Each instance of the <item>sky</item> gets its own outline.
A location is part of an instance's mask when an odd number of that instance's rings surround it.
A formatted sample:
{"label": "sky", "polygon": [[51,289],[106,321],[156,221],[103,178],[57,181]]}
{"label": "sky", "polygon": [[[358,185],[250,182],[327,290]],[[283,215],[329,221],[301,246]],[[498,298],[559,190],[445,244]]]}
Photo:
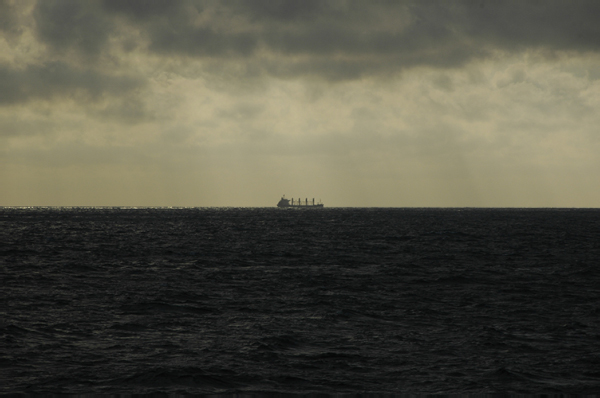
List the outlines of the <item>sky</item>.
{"label": "sky", "polygon": [[274,207],[281,197],[322,200],[326,207],[596,207],[600,206],[600,11],[599,1],[486,1],[229,0],[225,1],[183,0],[0,0],[0,206],[213,206]]}

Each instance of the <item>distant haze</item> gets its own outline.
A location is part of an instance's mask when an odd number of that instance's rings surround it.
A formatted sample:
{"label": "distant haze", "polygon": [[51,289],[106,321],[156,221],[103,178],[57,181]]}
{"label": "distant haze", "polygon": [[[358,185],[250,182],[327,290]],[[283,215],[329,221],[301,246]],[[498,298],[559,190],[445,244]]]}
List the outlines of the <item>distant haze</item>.
{"label": "distant haze", "polygon": [[597,207],[600,203],[600,1],[586,1],[282,1],[106,0],[102,1],[0,0],[0,206],[275,206],[281,196],[322,200],[325,206],[403,206]]}

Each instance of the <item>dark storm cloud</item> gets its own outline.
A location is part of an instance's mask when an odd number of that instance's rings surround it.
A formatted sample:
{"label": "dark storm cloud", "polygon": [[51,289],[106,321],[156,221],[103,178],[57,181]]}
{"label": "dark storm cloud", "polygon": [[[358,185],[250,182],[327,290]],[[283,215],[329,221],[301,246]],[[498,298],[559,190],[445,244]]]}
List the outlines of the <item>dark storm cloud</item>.
{"label": "dark storm cloud", "polygon": [[98,100],[103,94],[114,95],[120,95],[125,94],[143,85],[143,80],[127,76],[116,76],[104,74],[90,70],[83,70],[75,69],[67,64],[58,62],[41,65],[31,65],[23,69],[16,69],[0,64],[0,105],[8,105],[25,102],[32,99],[50,99],[56,97],[69,97],[86,100]]}
{"label": "dark storm cloud", "polygon": [[[273,23],[273,14],[269,14],[271,23],[266,23],[260,38],[269,48],[284,54],[349,55],[396,55],[403,58],[419,60],[409,66],[417,64],[440,66],[445,64],[448,46],[455,48],[461,47],[463,61],[489,54],[492,49],[517,51],[528,48],[537,48],[554,50],[599,51],[600,47],[600,24],[596,23],[600,15],[600,3],[593,1],[565,2],[533,2],[519,1],[515,2],[492,2],[488,4],[477,2],[414,2],[377,4],[369,6],[366,2],[352,3],[348,9],[314,14],[312,19],[300,18],[291,22],[280,19],[281,24]],[[440,60],[436,60],[434,53],[439,53]],[[449,66],[458,63],[454,59]],[[398,24],[388,22],[396,19]]]}
{"label": "dark storm cloud", "polygon": [[40,40],[56,50],[74,49],[86,55],[95,55],[101,51],[114,27],[113,22],[100,8],[95,2],[87,2],[75,0],[45,0],[37,2],[33,15],[36,21],[37,35]]}
{"label": "dark storm cloud", "polygon": [[395,54],[390,54],[386,56],[367,56],[356,58],[330,57],[321,56],[303,60],[289,60],[265,61],[261,64],[263,69],[270,75],[285,78],[292,78],[298,76],[318,76],[330,81],[340,81],[357,79],[369,75],[388,76],[403,69],[425,65],[442,68],[457,67],[463,64],[465,60],[476,55],[480,57],[487,55],[484,49],[455,46],[447,46],[434,53],[430,51],[419,51]]}
{"label": "dark storm cloud", "polygon": [[14,5],[7,0],[0,0],[0,32],[8,36],[9,37],[13,37],[21,33],[22,31],[18,21],[18,14],[16,9]]}
{"label": "dark storm cloud", "polygon": [[236,55],[249,56],[257,46],[257,37],[246,32],[235,33],[231,31],[232,26],[227,22],[219,19],[215,22],[224,22],[226,26],[218,29],[210,24],[198,25],[195,20],[205,9],[203,2],[176,1],[166,1],[162,0],[150,1],[132,0],[128,1],[112,0],[102,0],[102,9],[110,15],[126,17],[130,22],[138,25],[145,33],[150,42],[149,51],[164,54],[180,54],[192,56],[219,56]]}
{"label": "dark storm cloud", "polygon": [[328,2],[320,0],[291,1],[287,0],[263,0],[245,1],[241,0],[233,3],[230,3],[248,15],[250,19],[266,20],[270,19],[272,20],[289,21],[301,19],[313,18],[323,13],[327,13],[330,9]]}
{"label": "dark storm cloud", "polygon": [[193,56],[212,56],[237,55],[248,56],[253,52],[257,44],[257,39],[242,33],[240,34],[234,34],[220,33],[210,28],[197,28],[184,25],[176,28],[168,26],[156,29],[150,33],[151,43],[150,50],[159,53],[182,54]]}
{"label": "dark storm cloud", "polygon": [[[140,20],[146,20],[150,18],[155,18],[159,16],[171,18],[186,18],[185,12],[186,2],[181,0],[129,0],[125,1],[121,0],[102,0],[101,5],[105,12],[125,15],[133,19]],[[193,6],[199,7],[200,3]]]}
{"label": "dark storm cloud", "polygon": [[147,41],[147,51],[172,56],[223,58],[241,57],[246,60],[258,54],[269,54],[269,62],[265,64],[265,71],[282,76],[319,75],[327,78],[350,79],[369,74],[393,73],[410,67],[427,66],[442,68],[459,66],[471,61],[487,57],[495,51],[516,52],[533,49],[551,54],[555,51],[595,52],[600,50],[600,3],[595,0],[567,1],[458,1],[448,2],[396,1],[254,0],[209,1],[179,0],[100,0],[88,2],[45,0],[37,3],[34,15],[40,40],[55,49],[74,49],[85,55],[93,55],[106,50],[110,38],[120,36],[119,25],[125,23],[136,28]]}
{"label": "dark storm cloud", "polygon": [[597,21],[600,17],[600,2],[594,1],[517,1],[497,4],[493,2],[481,3],[481,7],[467,7],[460,13],[460,20],[464,21],[464,34],[470,37],[477,38],[484,43],[490,43],[498,47],[509,50],[517,50],[530,47],[538,47],[551,50],[600,51],[600,25]]}

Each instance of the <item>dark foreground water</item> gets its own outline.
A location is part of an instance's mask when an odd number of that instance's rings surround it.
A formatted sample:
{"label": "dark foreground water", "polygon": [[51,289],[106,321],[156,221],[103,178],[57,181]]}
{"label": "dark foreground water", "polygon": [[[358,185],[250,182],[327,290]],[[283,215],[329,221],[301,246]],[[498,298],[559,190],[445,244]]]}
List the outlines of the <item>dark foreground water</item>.
{"label": "dark foreground water", "polygon": [[0,209],[0,394],[15,393],[192,393],[197,394],[308,393],[547,393],[600,394],[600,210],[438,209]]}

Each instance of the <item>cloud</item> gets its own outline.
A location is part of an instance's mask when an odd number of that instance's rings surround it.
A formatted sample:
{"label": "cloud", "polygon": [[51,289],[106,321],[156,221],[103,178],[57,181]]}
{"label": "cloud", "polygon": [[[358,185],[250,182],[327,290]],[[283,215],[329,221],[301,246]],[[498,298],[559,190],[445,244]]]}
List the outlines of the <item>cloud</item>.
{"label": "cloud", "polygon": [[525,48],[538,48],[550,50],[562,50],[582,52],[600,50],[600,28],[595,21],[600,12],[600,4],[595,1],[584,1],[572,2],[556,0],[554,1],[530,1],[482,2],[480,7],[466,7],[457,21],[465,23],[463,30],[464,34],[470,37],[476,37],[483,43],[488,43],[511,52]]}
{"label": "cloud", "polygon": [[232,56],[247,56],[253,53],[257,45],[257,37],[242,29],[237,29],[234,21],[211,14],[211,10],[207,10],[202,2],[170,1],[145,2],[141,1],[125,1],[103,0],[102,5],[108,15],[125,17],[129,23],[135,24],[143,33],[149,43],[148,48],[150,52],[161,54],[185,55],[195,57]]}
{"label": "cloud", "polygon": [[[46,0],[36,2],[33,10],[36,37],[57,55],[71,53],[90,59],[102,56],[117,59],[121,56],[117,47],[130,51],[137,50],[160,56],[183,57],[221,63],[220,70],[228,63],[240,61],[260,67],[261,74],[287,78],[314,76],[333,81],[360,79],[366,76],[389,76],[415,67],[456,68],[473,61],[488,59],[503,53],[517,53],[527,50],[539,51],[550,57],[561,51],[585,53],[600,51],[600,27],[595,16],[600,15],[600,2],[584,0],[573,3],[565,1],[492,1],[423,2],[419,1],[369,2],[344,0],[302,1],[266,0],[218,2],[195,0],[152,1],[130,0],[92,0],[83,2],[71,0]],[[19,33],[18,14],[7,0],[0,2],[0,30],[6,35]]]}
{"label": "cloud", "polygon": [[92,56],[101,52],[114,28],[113,20],[106,15],[98,6],[96,2],[92,1],[62,0],[37,1],[33,14],[35,19],[37,36],[40,41],[50,46],[53,50],[63,52],[70,49],[87,56]]}
{"label": "cloud", "polygon": [[21,34],[22,33],[22,29],[19,23],[19,17],[16,4],[8,0],[0,0],[0,32],[9,37],[12,38]]}
{"label": "cloud", "polygon": [[[150,1],[144,0],[101,0],[101,8],[110,14],[121,14],[138,21],[153,19],[158,17],[179,18],[186,18],[185,7],[186,9],[186,2],[181,0],[154,0]],[[200,2],[195,5],[199,6]]]}
{"label": "cloud", "polygon": [[144,79],[123,75],[111,75],[98,72],[88,69],[80,70],[62,62],[50,62],[42,65],[30,65],[23,69],[14,68],[4,65],[0,65],[0,105],[10,105],[25,102],[32,99],[51,99],[57,97],[69,97],[87,101],[94,101],[105,95],[122,95],[138,88],[144,84]]}

